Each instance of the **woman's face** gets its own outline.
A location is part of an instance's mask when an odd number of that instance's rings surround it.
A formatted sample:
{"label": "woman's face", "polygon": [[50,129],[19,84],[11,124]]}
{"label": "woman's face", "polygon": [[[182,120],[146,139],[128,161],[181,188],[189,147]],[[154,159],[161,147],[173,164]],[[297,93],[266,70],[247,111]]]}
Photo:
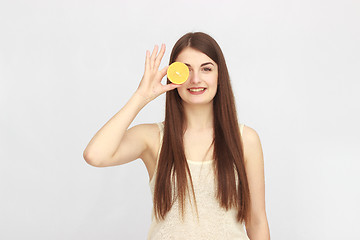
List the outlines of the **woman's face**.
{"label": "woman's face", "polygon": [[206,104],[212,102],[215,95],[217,91],[218,77],[218,67],[216,63],[210,58],[205,54],[199,51],[189,47],[187,47],[179,54],[175,61],[184,63],[188,66],[189,70],[189,75],[188,80],[179,87],[177,89],[178,92],[183,101],[189,104]]}

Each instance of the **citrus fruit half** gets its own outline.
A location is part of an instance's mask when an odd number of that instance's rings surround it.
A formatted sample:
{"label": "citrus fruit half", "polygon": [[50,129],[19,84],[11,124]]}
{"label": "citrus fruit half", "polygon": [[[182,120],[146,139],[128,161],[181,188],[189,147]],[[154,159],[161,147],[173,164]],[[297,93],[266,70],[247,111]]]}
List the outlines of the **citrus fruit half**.
{"label": "citrus fruit half", "polygon": [[173,62],[169,67],[167,71],[167,78],[172,82],[176,84],[181,84],[185,82],[188,78],[189,74],[189,70],[187,66],[184,63],[180,62]]}

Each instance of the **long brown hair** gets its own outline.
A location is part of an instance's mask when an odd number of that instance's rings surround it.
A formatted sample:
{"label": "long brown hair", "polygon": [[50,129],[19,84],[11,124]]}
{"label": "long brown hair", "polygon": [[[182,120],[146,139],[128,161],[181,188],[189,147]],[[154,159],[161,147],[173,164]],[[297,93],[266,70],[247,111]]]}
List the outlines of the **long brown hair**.
{"label": "long brown hair", "polygon": [[[207,34],[200,32],[188,33],[181,37],[175,44],[171,53],[169,64],[173,63],[184,48],[189,47],[202,52],[212,59],[218,66],[218,85],[217,92],[213,100],[214,128],[214,150],[213,154],[214,158],[214,171],[217,181],[217,192],[216,197],[221,207],[227,210],[233,207],[238,210],[237,217],[237,221],[248,222],[250,217],[249,214],[250,195],[244,163],[243,147],[241,138],[233,93],[225,60],[222,52],[219,46],[215,40]],[[176,188],[177,195],[183,220],[186,195],[189,191],[188,186],[188,180],[190,180],[193,196],[196,205],[196,200],[191,175],[184,151],[183,137],[186,129],[186,119],[181,98],[176,90],[166,92],[166,103],[164,129],[162,148],[160,153],[154,192],[154,206],[156,219],[165,219],[166,214],[171,208],[175,200],[174,193]],[[166,83],[171,83],[168,79]]]}

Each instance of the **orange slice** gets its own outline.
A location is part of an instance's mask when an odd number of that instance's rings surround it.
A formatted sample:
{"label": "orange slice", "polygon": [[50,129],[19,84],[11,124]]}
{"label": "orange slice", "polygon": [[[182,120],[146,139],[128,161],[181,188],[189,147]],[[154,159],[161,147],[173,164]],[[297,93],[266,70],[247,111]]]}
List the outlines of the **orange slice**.
{"label": "orange slice", "polygon": [[185,82],[188,78],[189,74],[189,71],[188,66],[181,62],[173,62],[169,67],[167,71],[167,78],[172,82],[176,84],[181,84]]}

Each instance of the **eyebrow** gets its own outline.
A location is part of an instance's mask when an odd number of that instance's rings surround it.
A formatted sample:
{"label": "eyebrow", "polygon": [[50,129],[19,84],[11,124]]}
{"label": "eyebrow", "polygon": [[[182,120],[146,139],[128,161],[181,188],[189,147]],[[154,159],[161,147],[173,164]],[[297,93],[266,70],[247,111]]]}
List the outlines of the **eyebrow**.
{"label": "eyebrow", "polygon": [[[214,64],[210,62],[208,62],[201,64],[201,66],[200,67],[210,64],[214,66]],[[183,63],[189,67],[191,67],[191,65],[187,63]]]}

